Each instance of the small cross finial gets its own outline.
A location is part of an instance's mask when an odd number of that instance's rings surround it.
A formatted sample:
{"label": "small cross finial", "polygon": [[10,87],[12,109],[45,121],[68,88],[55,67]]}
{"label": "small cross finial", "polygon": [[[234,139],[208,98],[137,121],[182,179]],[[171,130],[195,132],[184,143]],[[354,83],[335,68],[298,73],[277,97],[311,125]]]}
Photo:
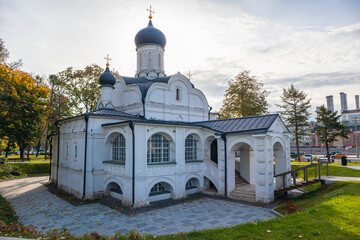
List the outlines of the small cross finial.
{"label": "small cross finial", "polygon": [[149,11],[149,20],[153,19],[152,18],[152,14],[156,12],[154,10],[153,12],[151,5],[150,5],[149,9],[146,10]]}
{"label": "small cross finial", "polygon": [[103,58],[107,60],[106,66],[109,67],[109,61],[113,60],[109,57],[109,55],[108,53],[106,57]]}
{"label": "small cross finial", "polygon": [[192,75],[190,71],[190,69],[187,75],[190,82],[190,80]]}

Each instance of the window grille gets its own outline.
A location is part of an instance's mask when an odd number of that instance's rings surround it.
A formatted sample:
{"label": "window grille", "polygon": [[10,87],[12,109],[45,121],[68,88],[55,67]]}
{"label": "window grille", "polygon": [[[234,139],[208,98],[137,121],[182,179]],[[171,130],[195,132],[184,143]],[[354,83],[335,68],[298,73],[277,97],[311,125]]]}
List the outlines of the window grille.
{"label": "window grille", "polygon": [[186,188],[189,188],[194,186],[193,180],[191,179],[189,180],[188,180],[186,184]]}
{"label": "window grille", "polygon": [[112,143],[112,160],[115,161],[121,162],[125,162],[126,156],[126,145],[124,136],[121,134],[117,135]]}
{"label": "window grille", "polygon": [[185,140],[185,161],[188,161],[197,160],[197,143],[195,139],[192,135],[189,135]]}
{"label": "window grille", "polygon": [[116,183],[113,182],[109,184],[109,190],[120,194],[123,194],[122,191],[121,187]]}
{"label": "window grille", "polygon": [[158,183],[154,185],[151,190],[150,193],[156,193],[165,191],[165,188],[163,184],[159,183]]}
{"label": "window grille", "polygon": [[154,163],[169,162],[170,160],[170,147],[169,140],[164,136],[160,134],[155,134],[151,136],[151,137],[148,141],[147,163]]}

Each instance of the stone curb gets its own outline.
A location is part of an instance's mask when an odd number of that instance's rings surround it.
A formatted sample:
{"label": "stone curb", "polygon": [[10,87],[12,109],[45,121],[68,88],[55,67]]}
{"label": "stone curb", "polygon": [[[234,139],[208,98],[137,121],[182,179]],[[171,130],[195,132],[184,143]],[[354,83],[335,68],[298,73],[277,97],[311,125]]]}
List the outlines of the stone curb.
{"label": "stone curb", "polygon": [[270,209],[270,212],[275,215],[279,217],[283,217],[285,216],[281,214],[273,209]]}

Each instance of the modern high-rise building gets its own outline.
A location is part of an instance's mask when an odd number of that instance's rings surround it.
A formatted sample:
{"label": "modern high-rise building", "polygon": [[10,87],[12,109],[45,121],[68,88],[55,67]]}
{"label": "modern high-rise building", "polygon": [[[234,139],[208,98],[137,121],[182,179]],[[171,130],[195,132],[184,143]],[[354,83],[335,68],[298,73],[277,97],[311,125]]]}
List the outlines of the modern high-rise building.
{"label": "modern high-rise building", "polygon": [[341,113],[348,110],[347,103],[347,97],[345,93],[341,92],[340,94],[341,108]]}
{"label": "modern high-rise building", "polygon": [[333,111],[334,111],[333,96],[334,95],[328,95],[330,96],[326,96],[327,102],[327,109]]}
{"label": "modern high-rise building", "polygon": [[355,95],[355,101],[356,109],[359,109],[360,108],[359,105],[359,95]]}

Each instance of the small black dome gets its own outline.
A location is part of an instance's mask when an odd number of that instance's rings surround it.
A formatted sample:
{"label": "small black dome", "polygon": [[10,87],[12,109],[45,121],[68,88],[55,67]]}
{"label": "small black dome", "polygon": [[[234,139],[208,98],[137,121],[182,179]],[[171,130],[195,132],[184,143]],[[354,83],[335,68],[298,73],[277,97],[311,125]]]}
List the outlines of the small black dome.
{"label": "small black dome", "polygon": [[135,37],[135,41],[136,47],[138,47],[144,44],[156,44],[161,46],[164,48],[166,44],[166,38],[164,34],[158,29],[154,27],[153,28],[152,22],[150,19],[148,26],[145,28],[144,28],[137,33]]}
{"label": "small black dome", "polygon": [[116,80],[114,76],[109,69],[109,67],[106,67],[106,70],[100,75],[99,79],[99,83],[102,85],[111,85],[113,86],[115,84]]}

